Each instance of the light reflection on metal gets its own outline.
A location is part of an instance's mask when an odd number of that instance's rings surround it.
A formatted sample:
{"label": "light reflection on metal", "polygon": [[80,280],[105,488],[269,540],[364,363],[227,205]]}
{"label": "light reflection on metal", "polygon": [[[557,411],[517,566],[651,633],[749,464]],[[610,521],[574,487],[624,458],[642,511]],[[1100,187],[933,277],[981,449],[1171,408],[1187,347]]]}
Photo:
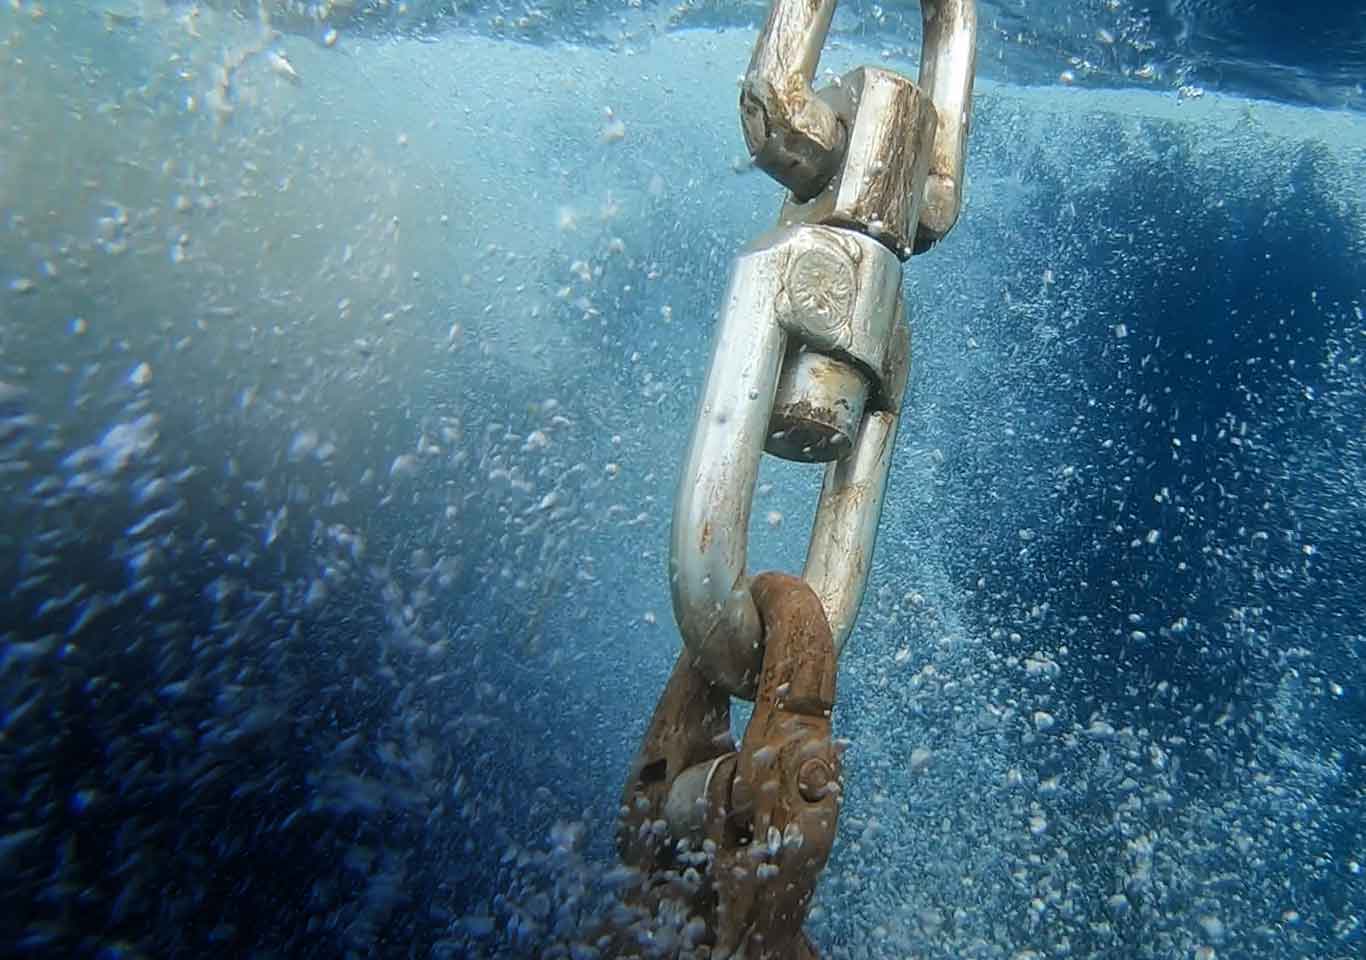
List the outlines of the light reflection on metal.
{"label": "light reflection on metal", "polygon": [[[829,738],[836,662],[853,628],[867,583],[909,369],[909,333],[902,293],[902,262],[942,240],[959,217],[974,65],[976,18],[973,0],[926,0],[920,85],[879,68],[859,68],[819,93],[810,87],[835,6],[834,0],[775,0],[742,88],[741,121],[754,162],[791,190],[775,228],[739,255],[725,293],[716,340],[675,501],[669,565],[674,613],[686,645],[655,712],[624,795],[618,841],[623,861],[639,870],[639,905],[649,913],[686,911],[703,919],[699,940],[722,954],[810,960],[817,953],[800,928],[833,839],[840,802],[839,759]],[[827,466],[802,576],[747,573],[748,532],[760,458],[764,453]],[[756,700],[754,713],[738,751],[729,732],[730,696]]]}
{"label": "light reflection on metal", "polygon": [[[745,574],[751,504],[761,456],[771,435],[780,371],[790,338],[856,369],[866,391],[863,418],[849,456],[829,466],[807,565],[820,576],[818,589],[841,650],[856,615],[871,559],[891,445],[907,375],[908,349],[900,298],[901,265],[893,253],[867,236],[830,227],[799,225],[780,229],[761,238],[738,259],[724,302],[720,328],[674,507],[670,569],[674,609],[683,637],[711,679],[733,694],[751,699],[762,656],[762,631]],[[816,296],[831,287],[830,274],[842,276],[850,296]],[[811,297],[802,296],[793,269],[817,280]]]}
{"label": "light reflection on metal", "polygon": [[924,42],[919,86],[888,70],[859,67],[819,93],[810,87],[834,10],[834,0],[775,0],[743,84],[740,115],[754,161],[790,189],[777,230],[760,238],[738,257],[724,301],[712,360],[675,502],[670,560],[673,607],[684,641],[710,679],[734,695],[751,698],[762,655],[762,631],[749,590],[746,562],[751,504],[761,454],[829,464],[804,572],[822,599],[840,652],[855,622],[871,562],[909,361],[908,332],[903,321],[901,262],[944,238],[959,217],[974,68],[976,16],[973,0],[923,2]]}
{"label": "light reflection on metal", "polygon": [[977,23],[975,0],[921,0],[924,29],[918,86],[930,96],[937,113],[938,127],[926,182],[915,251],[920,253],[944,238],[956,223],[961,210],[975,71]]}

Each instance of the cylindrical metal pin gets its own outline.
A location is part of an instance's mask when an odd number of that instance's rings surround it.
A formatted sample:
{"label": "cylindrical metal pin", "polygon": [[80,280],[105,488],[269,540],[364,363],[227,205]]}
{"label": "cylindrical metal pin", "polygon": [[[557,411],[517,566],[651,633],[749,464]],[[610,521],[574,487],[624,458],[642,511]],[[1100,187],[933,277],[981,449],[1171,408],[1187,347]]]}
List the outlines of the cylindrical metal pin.
{"label": "cylindrical metal pin", "polygon": [[852,450],[863,415],[868,393],[868,381],[853,364],[793,345],[786,356],[779,380],[765,448],[772,455],[797,462],[827,462],[843,458]]}

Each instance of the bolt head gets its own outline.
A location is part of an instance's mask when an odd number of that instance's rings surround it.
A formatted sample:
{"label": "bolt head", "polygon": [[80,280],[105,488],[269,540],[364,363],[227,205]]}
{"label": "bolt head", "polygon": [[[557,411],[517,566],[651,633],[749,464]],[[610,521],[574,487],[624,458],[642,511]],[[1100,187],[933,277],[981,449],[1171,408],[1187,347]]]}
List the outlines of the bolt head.
{"label": "bolt head", "polygon": [[828,762],[821,758],[810,758],[803,763],[798,774],[798,788],[803,798],[808,802],[815,803],[824,798],[829,793],[827,789],[833,777],[833,772]]}

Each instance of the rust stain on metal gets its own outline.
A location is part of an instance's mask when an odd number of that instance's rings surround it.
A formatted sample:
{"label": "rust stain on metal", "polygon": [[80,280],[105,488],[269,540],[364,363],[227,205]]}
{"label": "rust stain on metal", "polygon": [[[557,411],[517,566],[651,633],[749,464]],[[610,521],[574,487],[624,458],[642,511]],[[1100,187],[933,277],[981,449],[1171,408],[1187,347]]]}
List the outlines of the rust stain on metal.
{"label": "rust stain on metal", "polygon": [[[770,960],[820,960],[802,927],[819,877],[832,849],[841,801],[840,759],[830,736],[837,667],[831,628],[815,590],[799,578],[779,572],[755,576],[750,588],[765,629],[764,661],[752,716],[737,753],[729,732],[729,696],[709,683],[685,649],[658,704],[624,789],[616,842],[623,862],[639,871],[639,880],[624,896],[631,906],[651,916],[683,906],[707,925],[698,945],[712,948],[712,955],[761,957]],[[674,836],[658,829],[678,776],[700,768],[707,774],[699,801],[706,809],[699,836]],[[714,856],[696,881],[684,882],[695,861],[678,853],[697,848],[704,838],[716,844]],[[631,929],[603,929],[602,935],[612,957],[639,948]],[[755,869],[761,863],[776,872]]]}
{"label": "rust stain on metal", "polygon": [[[737,755],[732,796],[749,800],[744,804],[733,803],[731,813],[715,826],[711,838],[719,845],[713,876],[724,910],[717,912],[716,951],[780,958],[805,958],[818,956],[801,927],[833,844],[840,803],[840,759],[832,743],[830,717],[835,697],[836,662],[831,629],[818,596],[801,578],[773,572],[757,575],[750,587],[765,627],[765,658],[754,710]],[[766,882],[754,865],[757,856],[777,867],[777,876]],[[801,844],[781,843],[775,851],[770,838],[801,835]],[[754,788],[777,783],[777,790]]]}
{"label": "rust stain on metal", "polygon": [[784,434],[789,441],[783,445],[783,457],[806,462],[826,462],[842,457],[852,445],[852,439],[839,428],[840,414],[834,407],[816,405],[806,399],[788,405],[780,412],[775,411],[770,427],[770,432]]}

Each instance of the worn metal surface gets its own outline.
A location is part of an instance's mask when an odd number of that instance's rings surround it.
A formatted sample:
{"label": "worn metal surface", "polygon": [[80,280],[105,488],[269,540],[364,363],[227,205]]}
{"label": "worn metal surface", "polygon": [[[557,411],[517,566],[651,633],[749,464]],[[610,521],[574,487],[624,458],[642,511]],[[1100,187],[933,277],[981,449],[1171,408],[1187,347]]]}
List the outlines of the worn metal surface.
{"label": "worn metal surface", "polygon": [[[730,698],[695,668],[691,654],[683,650],[655,710],[624,787],[615,841],[622,863],[635,871],[634,880],[623,899],[629,916],[620,916],[602,930],[598,945],[605,956],[629,956],[650,946],[657,918],[665,911],[702,919],[682,938],[695,944],[710,943],[715,925],[715,902],[712,884],[705,875],[711,859],[699,842],[707,808],[695,806],[701,791],[669,802],[676,785],[694,789],[712,782],[724,787],[728,797],[736,750],[730,727]],[[678,830],[671,830],[666,815],[672,805],[676,820],[680,801],[689,817]],[[677,842],[690,834],[700,837],[696,846]],[[720,778],[709,776],[717,765],[724,765]],[[703,772],[698,785],[696,771]]]}
{"label": "worn metal surface", "polygon": [[841,802],[840,760],[831,738],[831,712],[834,703],[837,665],[831,634],[818,597],[802,579],[779,573],[766,573],[754,579],[753,593],[765,626],[768,648],[753,714],[741,742],[731,794],[731,806],[723,823],[711,822],[717,853],[714,871],[719,898],[716,952],[738,952],[741,956],[781,958],[806,955],[812,949],[801,928],[818,880],[833,845]]}
{"label": "worn metal surface", "polygon": [[800,198],[808,199],[823,190],[838,166],[844,149],[845,130],[830,105],[816,95],[811,86],[837,0],[774,0],[766,23],[759,36],[741,89],[740,104],[742,127],[754,163]]}
{"label": "worn metal surface", "polygon": [[969,131],[976,58],[977,17],[975,0],[921,0],[924,27],[918,84],[935,105],[938,126],[926,181],[914,252],[923,252],[946,236],[957,221],[962,205],[966,154]]}
{"label": "worn metal surface", "polygon": [[674,614],[684,641],[708,677],[734,695],[752,699],[761,661],[761,628],[745,575],[751,505],[787,335],[771,316],[779,278],[775,245],[782,239],[772,234],[762,237],[738,258],[725,296],[713,353],[674,504],[669,567]]}
{"label": "worn metal surface", "polygon": [[838,83],[820,91],[848,128],[847,145],[843,160],[829,186],[805,204],[790,196],[782,211],[781,222],[809,222],[845,227],[865,234],[883,243],[903,261],[911,256],[937,127],[936,111],[929,98],[915,84],[893,72],[876,68],[859,68],[846,74]]}
{"label": "worn metal surface", "polygon": [[857,618],[872,562],[878,526],[900,417],[881,410],[865,418],[853,456],[828,465],[802,577],[814,588],[829,616],[837,655],[842,653]]}
{"label": "worn metal surface", "polygon": [[[761,658],[759,623],[746,578],[749,519],[759,460],[770,437],[781,362],[790,340],[856,367],[868,386],[863,410],[898,410],[908,363],[900,303],[901,264],[889,250],[866,236],[835,228],[803,225],[781,229],[762,237],[738,258],[726,295],[715,346],[674,506],[669,569],[674,610],[683,639],[709,678],[737,697],[752,698]],[[855,558],[871,556],[877,517],[866,522],[844,509],[838,522],[854,524],[850,534],[828,542],[848,546],[850,578],[855,578]],[[828,589],[822,594],[849,604],[853,581],[847,588]],[[826,609],[830,621],[844,623],[850,612],[844,606]],[[841,562],[831,549],[825,565],[832,579]],[[828,406],[840,400],[827,389],[821,395]]]}
{"label": "worn metal surface", "polygon": [[832,87],[814,91],[811,86],[836,5],[835,0],[774,0],[742,85],[739,109],[746,140],[753,162],[789,190],[794,208],[787,218],[843,225],[877,236],[904,258],[929,249],[949,233],[960,213],[976,57],[977,14],[975,0],[925,0],[920,4],[923,26],[919,77],[916,85],[888,71],[868,67],[853,71]]}
{"label": "worn metal surface", "polygon": [[902,274],[900,261],[883,245],[860,233],[831,227],[802,225],[778,233],[787,238],[780,251],[781,282],[776,292],[773,309],[782,328],[808,348],[847,360],[865,372],[869,379],[871,409],[888,409],[888,388],[895,373],[890,367],[896,353],[891,346],[901,300]]}
{"label": "worn metal surface", "polygon": [[790,342],[779,380],[765,450],[776,457],[801,462],[828,462],[846,456],[852,448],[862,419],[868,392],[867,378],[855,365]]}
{"label": "worn metal surface", "polygon": [[[707,807],[697,805],[702,792],[690,793],[681,801],[687,817],[681,829],[672,830],[666,817],[671,813],[680,820],[676,787],[681,784],[685,791],[698,790],[696,773],[701,771],[701,786],[714,781],[728,792],[734,769],[736,746],[730,730],[730,698],[695,668],[692,656],[685,649],[675,664],[624,785],[616,835],[617,850],[623,864],[634,872],[622,897],[621,911],[590,938],[603,957],[657,956],[655,937],[661,916],[699,918],[685,926],[677,944],[680,952],[714,942],[715,892],[707,872],[712,858],[700,845],[679,844],[686,835],[700,835]],[[719,766],[723,769],[719,779],[708,776]]]}
{"label": "worn metal surface", "polygon": [[729,730],[729,697],[707,681],[685,649],[658,704],[624,790],[617,839],[622,862],[638,872],[625,900],[632,913],[603,934],[602,942],[617,956],[645,947],[651,919],[666,914],[684,919],[686,947],[711,947],[712,955],[795,960],[817,956],[801,927],[833,844],[841,801],[840,759],[831,738],[837,666],[833,638],[819,598],[801,578],[767,572],[753,579],[752,595],[763,624],[765,653],[753,713],[737,751]]}

